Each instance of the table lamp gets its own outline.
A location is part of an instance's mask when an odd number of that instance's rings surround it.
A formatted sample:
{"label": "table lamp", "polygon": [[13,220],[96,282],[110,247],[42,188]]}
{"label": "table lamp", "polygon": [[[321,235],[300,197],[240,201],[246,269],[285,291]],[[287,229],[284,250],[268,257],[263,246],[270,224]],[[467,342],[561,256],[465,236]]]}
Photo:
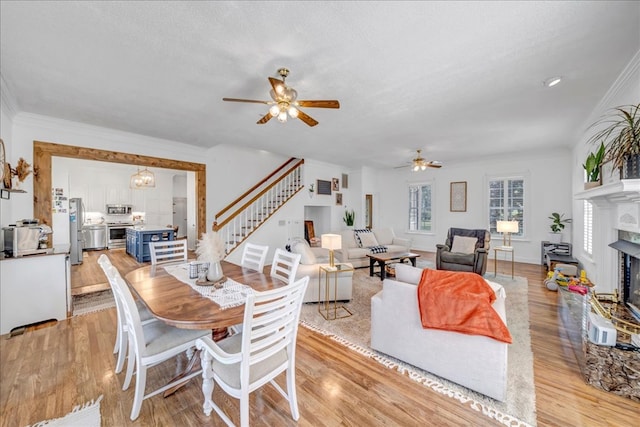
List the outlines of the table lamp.
{"label": "table lamp", "polygon": [[519,225],[518,221],[497,221],[496,228],[497,232],[503,233],[503,246],[507,247],[511,247],[511,241],[510,237],[511,233],[517,233],[519,230]]}
{"label": "table lamp", "polygon": [[341,248],[341,235],[335,234],[322,234],[321,237],[321,247],[329,250],[329,262],[331,267],[334,267],[334,255],[333,251]]}

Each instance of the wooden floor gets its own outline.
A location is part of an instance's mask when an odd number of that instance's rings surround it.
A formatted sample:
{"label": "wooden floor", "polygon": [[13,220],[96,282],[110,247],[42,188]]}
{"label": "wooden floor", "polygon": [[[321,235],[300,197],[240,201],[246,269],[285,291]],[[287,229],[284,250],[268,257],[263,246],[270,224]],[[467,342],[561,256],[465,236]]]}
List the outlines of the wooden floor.
{"label": "wooden floor", "polygon": [[[62,416],[76,405],[103,394],[101,409],[103,426],[217,426],[223,424],[217,416],[205,417],[202,412],[201,380],[197,379],[169,398],[156,396],[143,402],[141,414],[136,422],[130,422],[129,417],[133,395],[133,387],[126,391],[120,390],[124,375],[113,373],[115,362],[112,352],[115,336],[115,310],[111,309],[29,329],[23,335],[0,338],[0,426],[24,426],[43,420]],[[500,424],[451,399],[440,395],[302,326],[298,334],[296,382],[301,419],[296,423],[291,419],[288,405],[272,387],[267,386],[251,395],[251,424],[255,426],[487,426]],[[558,324],[556,294],[543,287],[544,270],[541,266],[516,263],[516,274],[529,280],[529,311],[534,363],[538,426],[625,426],[640,425],[640,404],[587,386],[582,379],[569,343]],[[148,375],[148,389],[163,382],[179,368],[173,360],[151,369]],[[216,390],[213,397],[235,423],[239,423],[237,401]],[[117,250],[112,259],[120,266],[135,265]],[[499,263],[498,268],[505,273],[510,270],[510,265]],[[89,282],[103,281],[100,273]],[[433,253],[422,253],[423,257],[433,260]],[[79,276],[92,274],[78,271]],[[180,358],[178,366],[186,361]]]}

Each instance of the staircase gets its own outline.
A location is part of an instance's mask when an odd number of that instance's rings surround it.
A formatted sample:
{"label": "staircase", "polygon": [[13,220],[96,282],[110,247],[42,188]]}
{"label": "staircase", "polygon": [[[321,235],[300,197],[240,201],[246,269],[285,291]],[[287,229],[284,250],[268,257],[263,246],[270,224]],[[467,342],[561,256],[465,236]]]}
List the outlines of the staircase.
{"label": "staircase", "polygon": [[215,215],[212,230],[218,232],[225,245],[226,253],[229,254],[271,217],[275,212],[304,187],[302,183],[302,167],[304,163],[303,159],[291,158],[262,180]]}

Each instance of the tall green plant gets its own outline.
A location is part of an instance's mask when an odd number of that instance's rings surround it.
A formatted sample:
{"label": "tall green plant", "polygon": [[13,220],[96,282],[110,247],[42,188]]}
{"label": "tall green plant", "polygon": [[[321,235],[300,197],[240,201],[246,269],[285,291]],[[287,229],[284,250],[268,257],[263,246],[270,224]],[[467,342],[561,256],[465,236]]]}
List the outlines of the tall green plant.
{"label": "tall green plant", "polygon": [[552,232],[557,233],[561,232],[565,227],[565,224],[571,223],[572,219],[567,218],[567,219],[564,218],[564,214],[560,214],[556,212],[553,212],[550,217],[547,217],[552,220],[552,224],[550,226]]}
{"label": "tall green plant", "polygon": [[600,171],[600,167],[603,161],[605,151],[605,147],[602,142],[597,152],[591,152],[588,156],[585,163],[583,166],[587,174],[587,182],[597,182],[599,179]]}
{"label": "tall green plant", "polygon": [[605,151],[604,162],[612,162],[614,169],[622,167],[628,156],[636,155],[640,155],[640,104],[634,105],[622,106],[614,108],[590,127],[604,127],[591,137],[587,142],[590,143],[604,143],[605,147]]}

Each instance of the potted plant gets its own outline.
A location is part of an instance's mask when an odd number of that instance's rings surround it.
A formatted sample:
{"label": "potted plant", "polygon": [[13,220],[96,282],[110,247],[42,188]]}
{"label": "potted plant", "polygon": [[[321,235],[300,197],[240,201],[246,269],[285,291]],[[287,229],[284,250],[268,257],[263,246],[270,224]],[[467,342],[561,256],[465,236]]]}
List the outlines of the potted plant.
{"label": "potted plant", "polygon": [[601,181],[600,177],[601,171],[601,166],[603,161],[605,149],[604,144],[601,142],[600,146],[597,152],[590,152],[583,166],[586,172],[587,177],[587,181],[584,186],[585,190],[591,188],[601,185]]}
{"label": "potted plant", "polygon": [[634,105],[622,106],[614,108],[590,127],[603,127],[590,138],[587,143],[595,143],[600,142],[605,144],[605,151],[604,162],[612,162],[613,166],[621,171],[621,179],[635,179],[640,178],[640,104]]}
{"label": "potted plant", "polygon": [[347,226],[348,227],[352,227],[354,226],[355,218],[355,213],[353,209],[349,210],[350,209],[345,209],[343,220]]}
{"label": "potted plant", "polygon": [[549,234],[549,241],[552,243],[560,243],[562,240],[562,232],[564,229],[566,224],[571,223],[572,219],[568,218],[564,218],[564,214],[560,214],[554,211],[548,218],[552,220],[550,227],[551,231]]}

